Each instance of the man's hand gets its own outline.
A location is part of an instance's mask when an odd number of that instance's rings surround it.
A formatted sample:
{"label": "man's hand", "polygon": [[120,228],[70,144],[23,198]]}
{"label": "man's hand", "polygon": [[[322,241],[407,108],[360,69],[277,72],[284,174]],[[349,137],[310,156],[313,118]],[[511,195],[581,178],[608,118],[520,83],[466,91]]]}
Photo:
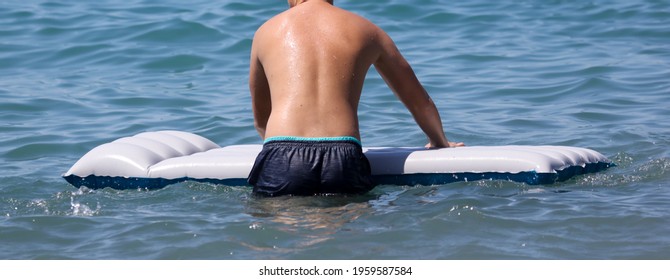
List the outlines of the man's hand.
{"label": "man's hand", "polygon": [[447,141],[448,145],[447,147],[437,147],[431,143],[426,144],[425,147],[425,148],[430,149],[443,148],[447,148],[462,147],[466,145],[462,142],[448,142]]}

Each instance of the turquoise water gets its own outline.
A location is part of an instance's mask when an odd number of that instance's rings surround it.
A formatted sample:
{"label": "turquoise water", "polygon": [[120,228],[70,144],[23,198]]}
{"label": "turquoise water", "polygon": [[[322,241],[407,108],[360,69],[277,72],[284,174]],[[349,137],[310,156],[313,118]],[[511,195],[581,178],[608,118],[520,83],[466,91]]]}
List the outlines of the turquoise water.
{"label": "turquoise water", "polygon": [[[0,259],[669,259],[670,251],[670,0],[463,1],[421,0],[335,1],[338,5],[367,17],[390,33],[438,105],[449,139],[472,145],[571,145],[595,149],[615,161],[618,167],[551,185],[531,186],[519,183],[496,181],[464,182],[438,186],[380,186],[363,196],[258,199],[251,196],[249,188],[186,182],[155,191],[74,188],[59,177],[82,155],[100,143],[146,131],[168,129],[195,132],[221,145],[262,143],[253,128],[246,79],[251,38],[256,28],[266,19],[286,8],[286,1],[116,1],[19,0],[0,3]],[[378,75],[371,70],[360,106],[362,141],[367,146],[421,146],[426,139]]]}

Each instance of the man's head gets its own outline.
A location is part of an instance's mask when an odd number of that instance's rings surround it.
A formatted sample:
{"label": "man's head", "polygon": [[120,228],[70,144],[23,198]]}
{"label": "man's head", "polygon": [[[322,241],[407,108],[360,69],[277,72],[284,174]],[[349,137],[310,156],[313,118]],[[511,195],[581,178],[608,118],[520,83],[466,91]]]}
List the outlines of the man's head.
{"label": "man's head", "polygon": [[[304,3],[310,1],[308,0],[288,0],[288,3],[290,8],[294,7],[299,4]],[[327,2],[331,4],[333,4],[333,1],[335,0],[324,0]],[[322,0],[311,0],[314,1],[324,1]]]}

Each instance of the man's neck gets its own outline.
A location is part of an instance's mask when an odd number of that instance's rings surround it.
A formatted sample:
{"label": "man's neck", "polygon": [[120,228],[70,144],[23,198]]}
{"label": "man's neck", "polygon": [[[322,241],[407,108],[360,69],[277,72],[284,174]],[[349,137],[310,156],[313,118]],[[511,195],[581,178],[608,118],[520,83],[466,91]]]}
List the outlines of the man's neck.
{"label": "man's neck", "polygon": [[333,0],[288,0],[289,6],[291,8],[297,6],[297,5],[309,2],[320,2],[327,3],[333,5]]}

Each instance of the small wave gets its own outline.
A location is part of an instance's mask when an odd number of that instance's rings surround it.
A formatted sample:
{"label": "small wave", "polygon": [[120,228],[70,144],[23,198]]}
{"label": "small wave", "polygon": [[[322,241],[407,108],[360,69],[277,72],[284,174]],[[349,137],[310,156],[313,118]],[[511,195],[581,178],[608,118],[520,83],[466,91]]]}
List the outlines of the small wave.
{"label": "small wave", "polygon": [[202,43],[214,43],[223,39],[224,37],[221,32],[216,29],[199,22],[188,21],[181,19],[173,19],[167,21],[155,23],[146,26],[147,31],[138,36],[129,39],[130,42],[156,43],[161,44],[191,44],[195,42]]}
{"label": "small wave", "polygon": [[74,197],[71,197],[70,205],[71,207],[71,214],[75,216],[92,216],[96,215],[100,213],[101,207],[99,203],[98,202],[95,209],[93,209],[85,204],[83,204],[79,202],[75,202]]}
{"label": "small wave", "polygon": [[142,64],[141,67],[148,70],[161,70],[173,72],[182,72],[194,70],[198,70],[203,69],[205,64],[210,60],[205,57],[196,55],[184,54],[179,54],[168,57],[162,58],[146,63]]}
{"label": "small wave", "polygon": [[667,181],[670,174],[670,158],[661,158],[655,159],[639,164],[634,164],[632,157],[624,153],[619,153],[613,158],[613,162],[617,163],[617,167],[607,172],[596,173],[583,176],[577,178],[576,183],[581,186],[608,187],[614,187],[644,183],[651,183]]}

